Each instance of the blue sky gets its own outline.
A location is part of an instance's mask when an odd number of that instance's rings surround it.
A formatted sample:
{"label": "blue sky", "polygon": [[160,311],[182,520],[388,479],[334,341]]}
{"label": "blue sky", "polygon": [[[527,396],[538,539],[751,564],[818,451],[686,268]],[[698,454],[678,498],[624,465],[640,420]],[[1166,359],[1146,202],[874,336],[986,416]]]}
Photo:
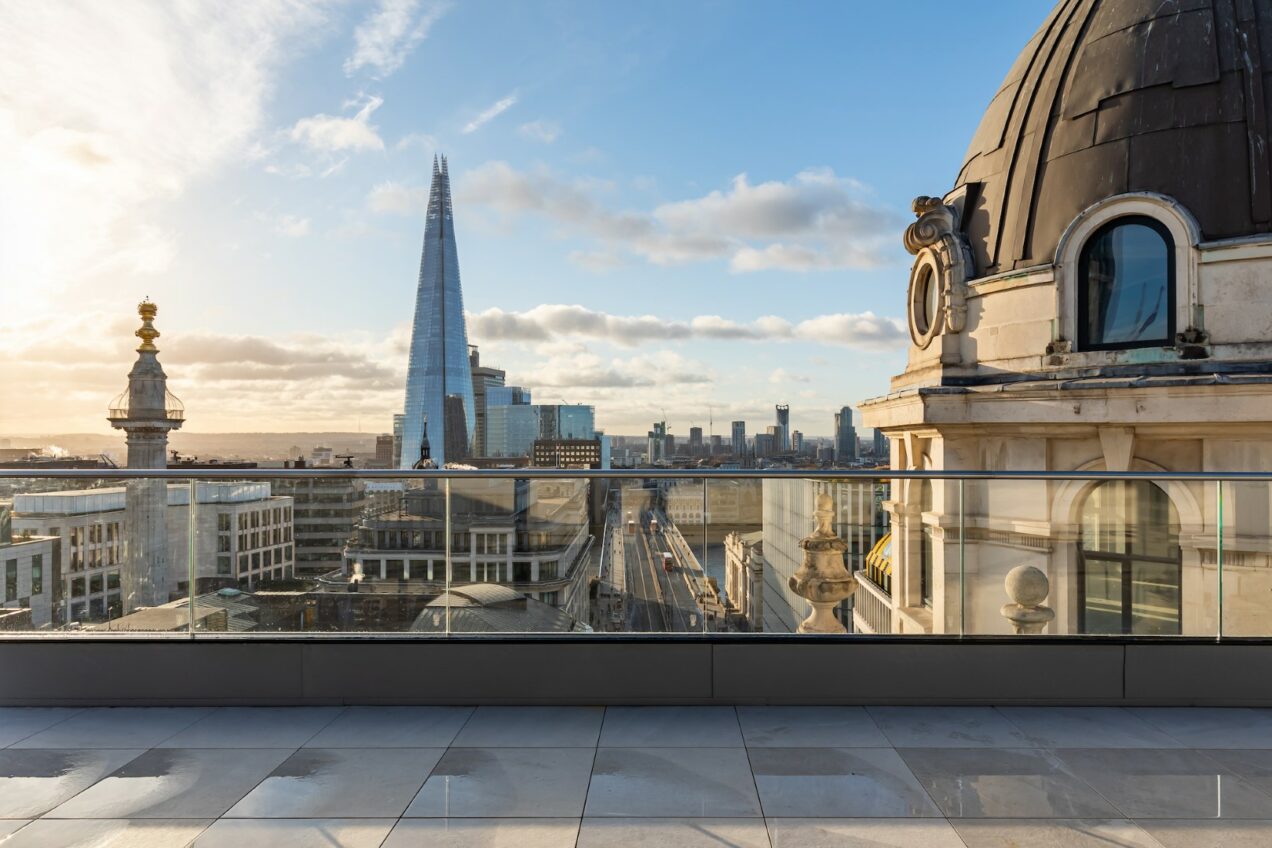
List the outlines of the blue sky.
{"label": "blue sky", "polygon": [[834,409],[884,392],[905,358],[902,305],[909,263],[900,243],[911,197],[948,191],[981,113],[1016,55],[1051,7],[1048,2],[768,3],[377,2],[304,6],[270,0],[231,15],[217,6],[11,4],[1,16],[0,76],[0,222],[22,248],[0,265],[0,432],[102,431],[102,410],[130,367],[135,302],[147,294],[160,303],[161,355],[195,431],[384,429],[399,405],[422,230],[422,200],[435,150],[449,155],[471,342],[540,399],[595,403],[600,424],[615,433],[642,433],[665,410],[673,432],[742,416],[753,431],[771,423],[773,403],[791,403],[794,428],[828,436]]}

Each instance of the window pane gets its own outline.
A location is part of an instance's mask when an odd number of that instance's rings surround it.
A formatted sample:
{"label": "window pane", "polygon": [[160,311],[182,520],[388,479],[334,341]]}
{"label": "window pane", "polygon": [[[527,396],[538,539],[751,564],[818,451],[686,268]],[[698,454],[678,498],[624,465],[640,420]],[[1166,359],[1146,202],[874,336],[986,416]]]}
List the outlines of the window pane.
{"label": "window pane", "polygon": [[1085,584],[1084,633],[1093,634],[1115,634],[1123,632],[1122,617],[1122,569],[1119,563],[1087,559],[1085,563]]}
{"label": "window pane", "polygon": [[1135,562],[1132,566],[1132,587],[1131,632],[1135,634],[1154,635],[1168,635],[1180,633],[1180,587],[1179,567],[1174,564]]}
{"label": "window pane", "polygon": [[1087,344],[1122,344],[1158,340],[1168,342],[1169,312],[1169,246],[1156,230],[1144,224],[1124,223],[1097,235],[1085,250]]}

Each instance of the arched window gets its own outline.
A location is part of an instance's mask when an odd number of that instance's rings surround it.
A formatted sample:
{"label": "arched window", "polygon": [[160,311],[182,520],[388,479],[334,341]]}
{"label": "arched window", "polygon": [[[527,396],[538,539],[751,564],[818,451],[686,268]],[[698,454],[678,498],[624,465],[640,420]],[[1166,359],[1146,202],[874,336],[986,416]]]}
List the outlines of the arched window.
{"label": "arched window", "polygon": [[1079,633],[1165,635],[1181,633],[1181,556],[1178,542],[1179,524],[1177,512],[1165,491],[1150,481],[1108,481],[1091,490],[1082,505],[1079,544]]}
{"label": "arched window", "polygon": [[1129,216],[1112,220],[1096,231],[1084,245],[1079,257],[1078,328],[1081,349],[1110,349],[1174,345],[1175,283],[1174,243],[1169,231],[1159,220],[1145,216]]}

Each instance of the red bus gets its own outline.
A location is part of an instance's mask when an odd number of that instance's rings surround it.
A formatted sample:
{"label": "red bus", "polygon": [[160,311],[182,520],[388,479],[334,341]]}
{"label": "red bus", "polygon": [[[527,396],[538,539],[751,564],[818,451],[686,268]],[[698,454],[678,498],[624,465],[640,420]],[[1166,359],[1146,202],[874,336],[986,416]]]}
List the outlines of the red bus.
{"label": "red bus", "polygon": [[634,520],[628,520],[626,530],[627,534],[635,534],[636,530],[636,524]]}
{"label": "red bus", "polygon": [[674,560],[672,554],[669,552],[662,552],[662,560],[664,571],[670,573],[674,571]]}

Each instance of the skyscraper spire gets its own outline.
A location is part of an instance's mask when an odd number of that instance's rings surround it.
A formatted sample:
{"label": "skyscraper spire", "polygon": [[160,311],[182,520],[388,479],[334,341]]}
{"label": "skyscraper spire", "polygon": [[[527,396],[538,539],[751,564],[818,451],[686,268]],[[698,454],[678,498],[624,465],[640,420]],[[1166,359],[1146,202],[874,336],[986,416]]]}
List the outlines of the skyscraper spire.
{"label": "skyscraper spire", "polygon": [[[435,156],[428,205],[409,358],[404,414],[403,445],[419,445],[424,435],[425,419],[432,425],[428,435],[434,461],[440,468],[448,461],[459,461],[471,446],[471,436],[475,428],[475,410],[456,244],[453,228],[450,186],[446,156]],[[454,413],[448,418],[446,411],[447,396],[458,398],[463,410],[464,435],[458,439],[447,432],[448,423],[456,420]],[[410,469],[413,459],[404,451],[401,467]]]}

